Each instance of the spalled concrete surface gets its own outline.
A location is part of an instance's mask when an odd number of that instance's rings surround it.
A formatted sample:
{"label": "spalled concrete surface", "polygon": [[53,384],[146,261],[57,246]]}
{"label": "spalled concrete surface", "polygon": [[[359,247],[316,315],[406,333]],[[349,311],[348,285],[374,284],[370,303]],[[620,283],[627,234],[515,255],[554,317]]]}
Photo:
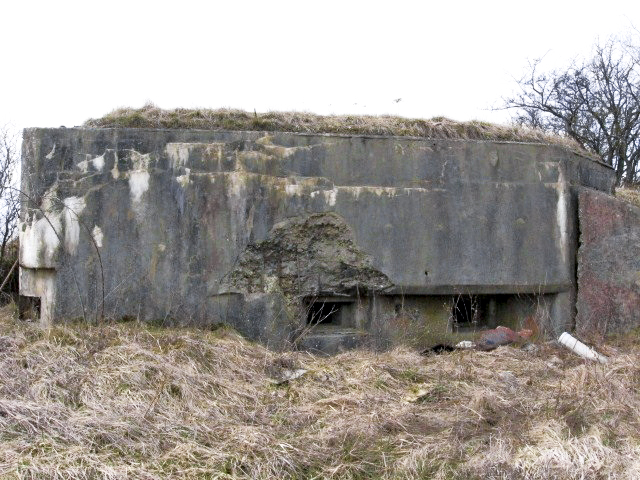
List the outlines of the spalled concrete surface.
{"label": "spalled concrete surface", "polygon": [[[429,298],[467,294],[535,294],[551,304],[542,326],[555,332],[573,324],[577,235],[576,188],[583,185],[611,193],[614,177],[610,168],[556,146],[492,142],[280,133],[128,129],[27,129],[24,138],[22,190],[29,196],[22,209],[20,262],[25,285],[48,285],[23,292],[42,297],[45,322],[80,317],[138,318],[149,321],[205,326],[225,322],[252,338],[279,348],[290,342],[305,321],[304,302],[321,295],[337,295],[354,300],[354,328],[368,330],[393,339],[384,323],[393,310],[386,311],[384,319],[375,297],[412,295],[431,304]],[[450,309],[447,303],[435,317],[445,331]],[[418,309],[428,316],[432,306]]]}
{"label": "spalled concrete surface", "polygon": [[278,223],[270,230],[265,240],[248,245],[243,251],[228,277],[223,283],[225,288],[231,291],[251,293],[259,292],[266,293],[276,288],[286,294],[298,296],[327,295],[346,293],[356,294],[357,290],[383,292],[392,286],[390,280],[382,273],[372,268],[370,257],[358,249],[353,240],[353,235],[349,227],[341,217],[334,213],[316,213],[288,219]]}
{"label": "spalled concrete surface", "polygon": [[599,192],[584,190],[579,195],[580,243],[578,258],[578,288],[576,327],[577,334],[608,333],[623,333],[640,326],[640,208]]}

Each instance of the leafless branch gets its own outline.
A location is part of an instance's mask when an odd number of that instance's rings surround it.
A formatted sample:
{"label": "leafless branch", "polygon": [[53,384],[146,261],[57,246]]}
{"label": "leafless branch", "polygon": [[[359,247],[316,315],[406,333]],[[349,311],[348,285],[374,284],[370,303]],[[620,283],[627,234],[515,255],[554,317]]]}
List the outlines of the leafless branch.
{"label": "leafless branch", "polygon": [[548,72],[541,71],[541,59],[530,62],[526,74],[517,81],[519,90],[514,96],[504,99],[504,108],[513,109],[515,113],[513,119],[515,123],[541,129],[572,138],[588,150],[598,155],[615,169],[618,183],[622,184],[639,183],[640,176],[640,47],[637,41],[619,39],[613,36],[604,44],[595,44],[591,59],[579,61],[575,59],[567,68]]}

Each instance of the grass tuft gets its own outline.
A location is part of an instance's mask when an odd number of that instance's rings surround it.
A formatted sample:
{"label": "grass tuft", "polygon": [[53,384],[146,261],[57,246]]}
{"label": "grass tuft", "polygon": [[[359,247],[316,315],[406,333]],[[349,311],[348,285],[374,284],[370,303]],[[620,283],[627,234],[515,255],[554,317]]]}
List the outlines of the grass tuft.
{"label": "grass tuft", "polygon": [[[94,479],[217,478],[223,479],[312,478],[455,479],[640,478],[640,342],[637,337],[623,337],[599,348],[612,358],[607,366],[588,362],[553,344],[543,344],[533,353],[505,346],[493,352],[466,351],[425,357],[403,348],[384,353],[353,351],[329,358],[298,352],[278,353],[248,342],[229,329],[212,331],[148,328],[135,322],[96,326],[69,323],[45,329],[13,319],[6,308],[0,312],[0,478]],[[283,369],[307,369],[302,377],[280,384],[274,382]]]}

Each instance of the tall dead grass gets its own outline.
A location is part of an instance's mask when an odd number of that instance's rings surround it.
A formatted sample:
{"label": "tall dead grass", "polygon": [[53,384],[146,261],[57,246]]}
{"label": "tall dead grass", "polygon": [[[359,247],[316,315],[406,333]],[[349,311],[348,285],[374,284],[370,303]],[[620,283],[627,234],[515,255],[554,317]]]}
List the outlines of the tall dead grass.
{"label": "tall dead grass", "polygon": [[[640,347],[631,341],[601,347],[612,359],[608,365],[591,364],[549,343],[532,352],[504,347],[490,353],[462,352],[425,357],[401,348],[385,353],[354,351],[325,359],[300,352],[276,353],[246,341],[227,329],[213,331],[153,329],[134,323],[99,326],[65,325],[45,330],[13,319],[5,308],[0,321],[0,478],[94,479],[217,478],[221,479],[382,478],[388,479],[517,478],[543,479],[640,478]],[[279,383],[284,371],[303,368],[308,372],[295,380]]]}
{"label": "tall dead grass", "polygon": [[99,119],[89,119],[84,123],[84,127],[103,128],[180,128],[218,130],[277,131],[305,133],[327,133],[357,135],[377,135],[408,136],[428,138],[484,140],[557,144],[587,154],[578,143],[566,137],[548,134],[541,130],[514,126],[498,125],[480,121],[457,122],[443,117],[428,119],[415,119],[385,115],[320,115],[307,112],[276,112],[254,113],[236,109],[190,109],[180,108],[169,110],[162,109],[152,104],[148,104],[138,109],[125,107],[114,110]]}

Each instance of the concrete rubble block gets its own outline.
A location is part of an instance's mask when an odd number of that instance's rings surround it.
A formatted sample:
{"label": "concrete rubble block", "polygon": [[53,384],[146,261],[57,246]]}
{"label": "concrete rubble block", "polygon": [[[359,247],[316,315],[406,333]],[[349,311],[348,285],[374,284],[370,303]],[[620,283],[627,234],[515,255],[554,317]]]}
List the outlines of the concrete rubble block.
{"label": "concrete rubble block", "polygon": [[579,195],[580,245],[578,255],[578,284],[576,329],[577,335],[623,333],[640,326],[640,208],[611,196],[595,191],[584,189]]}

